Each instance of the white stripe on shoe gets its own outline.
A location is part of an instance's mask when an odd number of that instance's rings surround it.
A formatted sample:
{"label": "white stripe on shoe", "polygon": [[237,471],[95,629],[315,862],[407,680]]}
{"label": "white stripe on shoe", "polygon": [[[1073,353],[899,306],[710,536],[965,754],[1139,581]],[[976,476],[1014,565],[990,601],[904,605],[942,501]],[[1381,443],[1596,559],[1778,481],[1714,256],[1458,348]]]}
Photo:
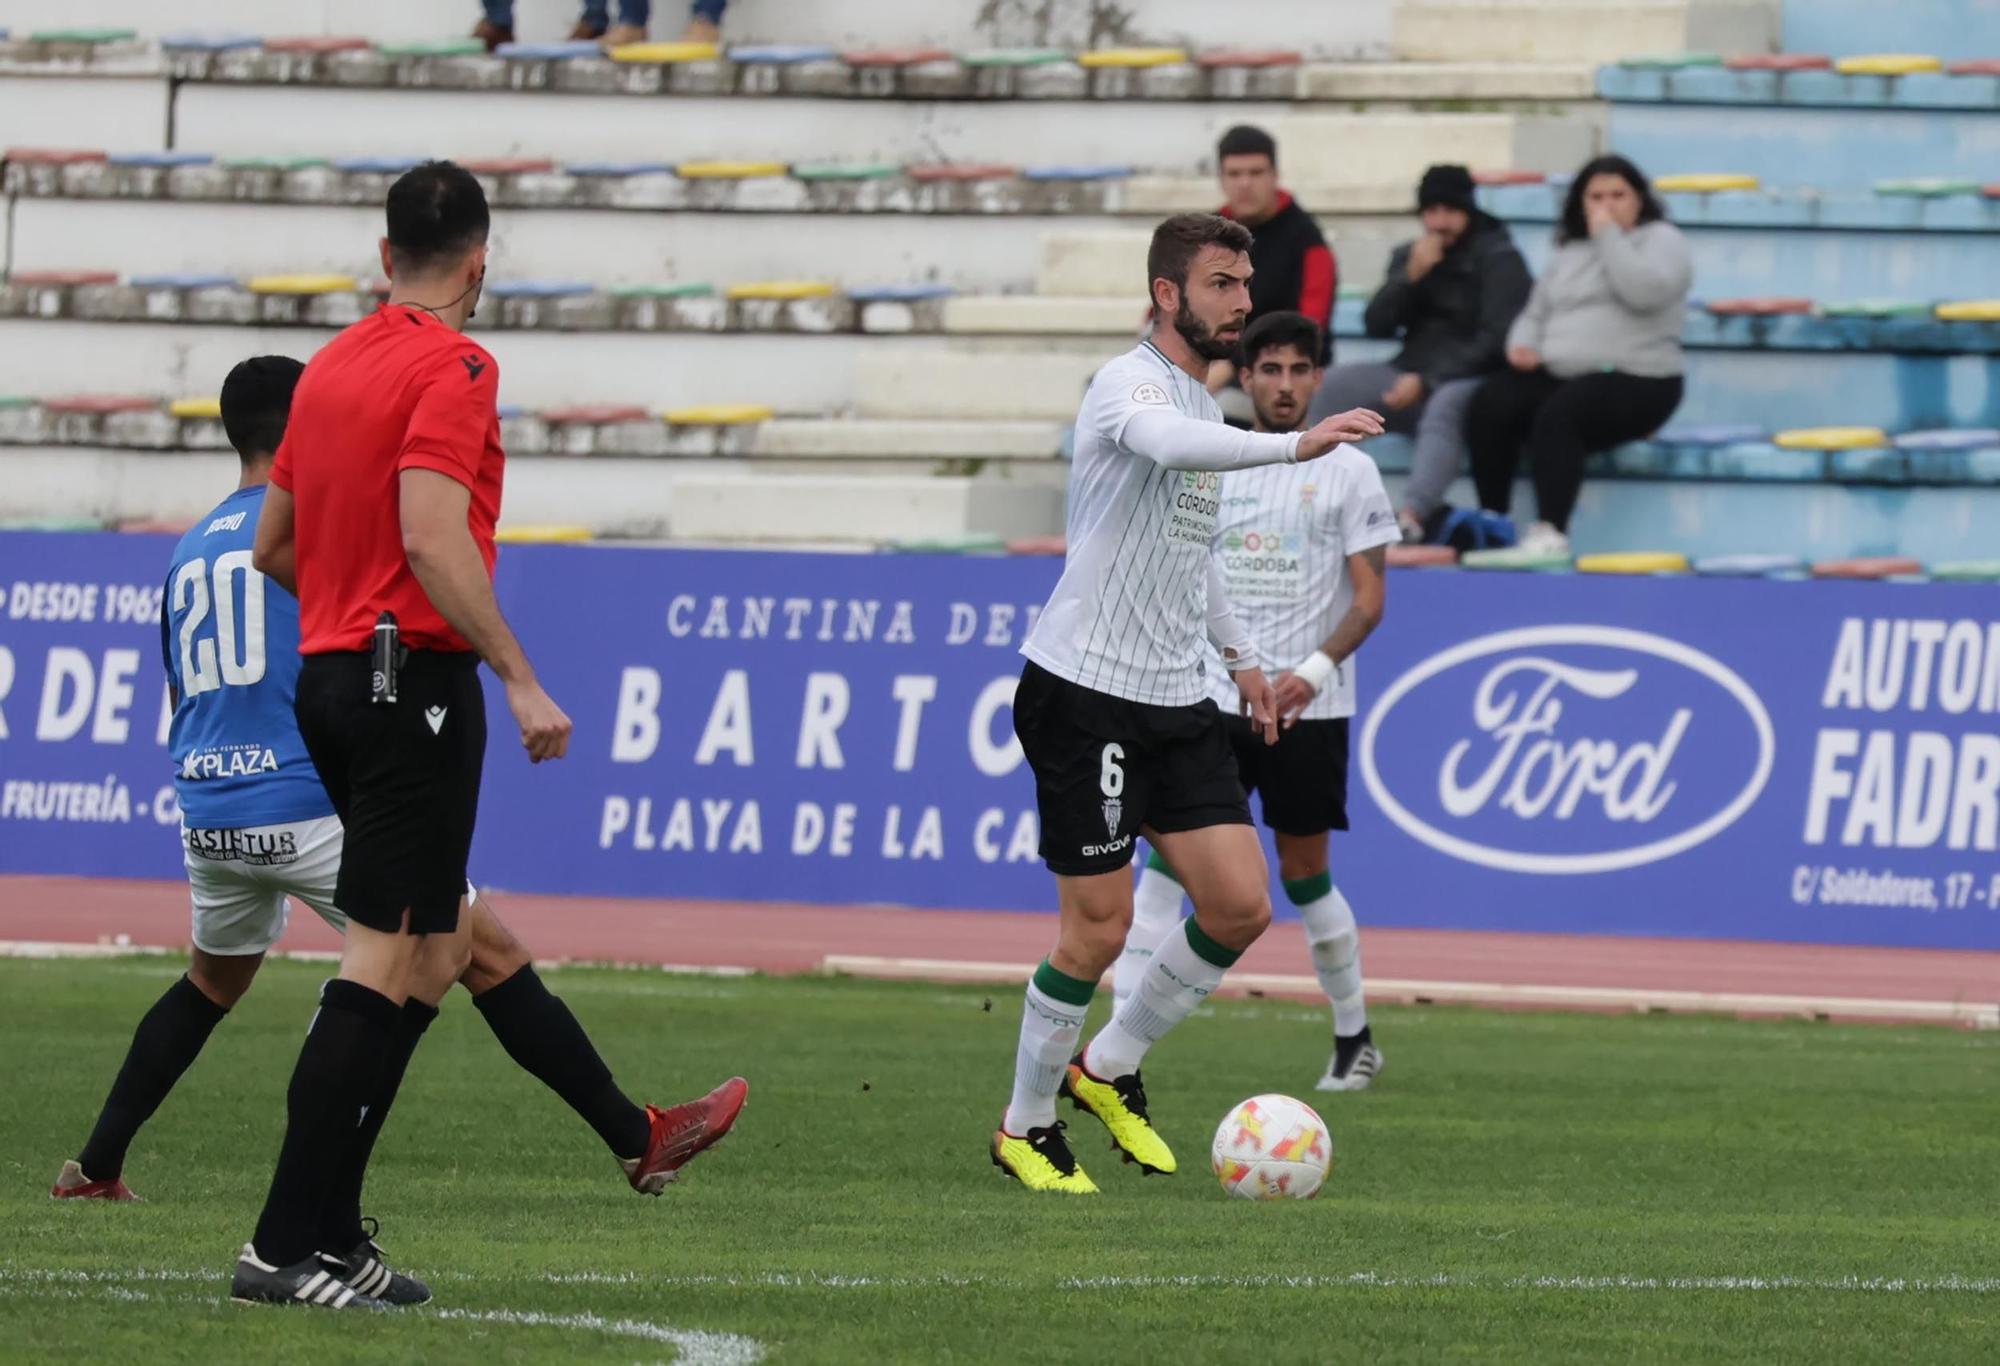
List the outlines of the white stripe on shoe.
{"label": "white stripe on shoe", "polygon": [[309,1279],[301,1284],[295,1292],[295,1298],[303,1301],[311,1299],[322,1286],[332,1279],[327,1272],[323,1271],[317,1272]]}
{"label": "white stripe on shoe", "polygon": [[344,1294],[352,1299],[352,1292],[350,1288],[338,1279],[329,1278],[327,1285],[313,1298],[314,1302],[321,1305],[325,1305]]}

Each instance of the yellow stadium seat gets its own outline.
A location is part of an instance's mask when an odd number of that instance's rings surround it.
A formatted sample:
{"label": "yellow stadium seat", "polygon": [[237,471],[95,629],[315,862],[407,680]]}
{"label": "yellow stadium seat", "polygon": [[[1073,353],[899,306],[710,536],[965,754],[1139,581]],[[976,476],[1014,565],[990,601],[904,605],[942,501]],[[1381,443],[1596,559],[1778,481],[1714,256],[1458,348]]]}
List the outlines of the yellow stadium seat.
{"label": "yellow stadium seat", "polygon": [[172,401],[169,405],[169,412],[173,417],[186,419],[218,419],[221,415],[219,396],[206,398],[183,398]]}
{"label": "yellow stadium seat", "polygon": [[1579,556],[1575,563],[1576,571],[1583,573],[1640,575],[1676,573],[1686,573],[1689,569],[1689,561],[1685,555],[1677,552],[1616,552]]}
{"label": "yellow stadium seat", "polygon": [[771,300],[786,301],[828,297],[839,293],[832,283],[812,281],[769,281],[745,283],[729,286],[725,294],[729,300]]}
{"label": "yellow stadium seat", "polygon": [[539,526],[537,525],[500,527],[494,536],[497,542],[517,544],[565,544],[589,542],[594,537],[589,528],[581,526],[553,525]]}
{"label": "yellow stadium seat", "polygon": [[612,61],[636,63],[673,63],[715,60],[721,56],[720,46],[712,43],[686,42],[654,42],[622,45],[610,50],[609,56]]}
{"label": "yellow stadium seat", "polygon": [[356,278],[350,275],[301,273],[255,276],[248,281],[248,287],[252,293],[282,295],[315,295],[356,291],[359,286]]}
{"label": "yellow stadium seat", "polygon": [[1762,187],[1758,176],[1728,173],[1695,173],[1659,176],[1653,183],[1655,190],[1663,192],[1713,193],[1731,191],[1753,191]]}
{"label": "yellow stadium seat", "polygon": [[1821,428],[1795,429],[1777,433],[1772,439],[1775,445],[1785,449],[1804,450],[1832,450],[1855,449],[1885,446],[1889,444],[1889,437],[1882,429],[1871,427],[1825,427]]}
{"label": "yellow stadium seat", "polygon": [[1087,68],[1138,68],[1185,64],[1189,59],[1187,51],[1179,48],[1108,48],[1082,53],[1076,58],[1079,64]]}
{"label": "yellow stadium seat", "polygon": [[788,166],[783,162],[710,160],[682,162],[675,167],[676,174],[683,178],[741,179],[785,176],[788,172]]}
{"label": "yellow stadium seat", "polygon": [[2000,321],[2000,299],[1986,299],[1948,302],[1937,305],[1934,316],[1945,321],[1987,322]]}
{"label": "yellow stadium seat", "polygon": [[1874,54],[1841,58],[1835,64],[1835,69],[1842,75],[1859,75],[1899,76],[1940,71],[1944,68],[1941,60],[1934,56],[1911,54]]}
{"label": "yellow stadium seat", "polygon": [[766,405],[748,404],[711,404],[691,406],[667,410],[662,415],[668,423],[676,425],[732,425],[753,424],[769,421],[774,415],[773,409]]}

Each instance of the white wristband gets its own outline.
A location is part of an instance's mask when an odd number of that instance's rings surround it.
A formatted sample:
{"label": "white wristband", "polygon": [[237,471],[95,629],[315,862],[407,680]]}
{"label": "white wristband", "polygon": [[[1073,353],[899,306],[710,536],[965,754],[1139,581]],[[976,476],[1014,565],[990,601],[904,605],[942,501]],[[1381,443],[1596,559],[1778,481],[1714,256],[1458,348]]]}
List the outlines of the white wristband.
{"label": "white wristband", "polygon": [[1327,684],[1337,672],[1337,666],[1334,660],[1323,651],[1316,651],[1292,669],[1292,673],[1310,686],[1316,696],[1323,692]]}

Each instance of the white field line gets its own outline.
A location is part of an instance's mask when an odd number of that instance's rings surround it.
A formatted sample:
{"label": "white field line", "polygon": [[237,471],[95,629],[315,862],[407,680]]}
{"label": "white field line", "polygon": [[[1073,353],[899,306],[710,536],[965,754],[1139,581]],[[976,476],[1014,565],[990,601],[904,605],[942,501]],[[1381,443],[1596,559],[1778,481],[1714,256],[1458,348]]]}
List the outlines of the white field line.
{"label": "white field line", "polygon": [[[1692,1293],[1764,1293],[1788,1291],[1871,1294],[2000,1294],[2000,1277],[1936,1276],[1809,1277],[1780,1274],[1745,1276],[1489,1276],[1447,1273],[1404,1275],[1366,1271],[1320,1274],[1230,1274],[1065,1276],[1041,1280],[980,1274],[927,1276],[852,1274],[818,1271],[729,1274],[663,1275],[633,1271],[579,1271],[529,1276],[438,1275],[432,1278],[441,1284],[489,1282],[624,1286],[666,1289],[946,1289],[987,1288],[1008,1290],[1185,1289],[1374,1289],[1427,1288],[1518,1291]],[[128,1287],[135,1283],[208,1283],[222,1290],[225,1273],[212,1269],[91,1270],[85,1269],[0,1268],[0,1294],[81,1293],[86,1286],[129,1298],[146,1296]],[[498,1323],[516,1311],[414,1310],[452,1318],[490,1318]],[[632,1323],[588,1315],[544,1316],[532,1321],[564,1320],[563,1326],[581,1326],[583,1318],[602,1323]],[[646,1323],[645,1330],[682,1332]],[[729,1339],[732,1335],[698,1334],[703,1337]]]}
{"label": "white field line", "polygon": [[[427,1318],[595,1333],[675,1347],[678,1366],[754,1366],[767,1354],[762,1344],[743,1335],[681,1329],[647,1320],[605,1317],[591,1312],[551,1313],[539,1311],[414,1308],[397,1312]],[[18,1273],[0,1270],[0,1295],[80,1297],[87,1292],[69,1278],[50,1278],[63,1282],[51,1288],[32,1272]],[[198,1303],[207,1297],[165,1296],[117,1283],[119,1273],[105,1273],[85,1282],[105,1298],[128,1302]],[[212,1282],[220,1289],[225,1281],[216,1271],[193,1273],[135,1273],[142,1280],[198,1280]]]}
{"label": "white field line", "polygon": [[[1643,988],[1609,988],[1370,978],[1365,993],[1370,1002],[1430,1003],[1734,1014],[1956,1024],[1982,1029],[2000,1029],[2000,1004],[1947,1001],[1687,991]],[[822,971],[864,977],[963,982],[1022,983],[1033,973],[1033,965],[986,961],[844,955],[829,955],[822,961]],[[1316,978],[1303,975],[1232,973],[1224,982],[1224,992],[1253,991],[1316,998],[1322,993]]]}

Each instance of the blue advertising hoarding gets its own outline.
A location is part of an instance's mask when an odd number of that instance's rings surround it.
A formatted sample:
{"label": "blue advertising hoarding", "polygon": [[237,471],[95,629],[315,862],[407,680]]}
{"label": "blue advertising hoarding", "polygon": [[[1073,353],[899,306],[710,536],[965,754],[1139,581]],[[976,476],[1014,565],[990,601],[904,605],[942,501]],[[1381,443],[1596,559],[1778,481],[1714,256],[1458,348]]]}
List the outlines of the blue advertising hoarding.
{"label": "blue advertising hoarding", "polygon": [[[2000,614],[1990,587],[1402,572],[1392,576],[1387,623],[1362,651],[1349,835],[1336,837],[1335,874],[1367,924],[2000,949]],[[1032,785],[1010,727],[1018,646],[1059,569],[1052,560],[583,547],[509,547],[501,558],[500,597],[551,692],[577,722],[570,758],[534,768],[522,757],[498,689],[488,686],[492,737],[475,859],[476,877],[499,888],[552,893],[885,903],[978,910],[1047,908],[1053,889],[1037,858]],[[165,537],[0,534],[0,871],[168,877],[178,874],[157,619]]]}

